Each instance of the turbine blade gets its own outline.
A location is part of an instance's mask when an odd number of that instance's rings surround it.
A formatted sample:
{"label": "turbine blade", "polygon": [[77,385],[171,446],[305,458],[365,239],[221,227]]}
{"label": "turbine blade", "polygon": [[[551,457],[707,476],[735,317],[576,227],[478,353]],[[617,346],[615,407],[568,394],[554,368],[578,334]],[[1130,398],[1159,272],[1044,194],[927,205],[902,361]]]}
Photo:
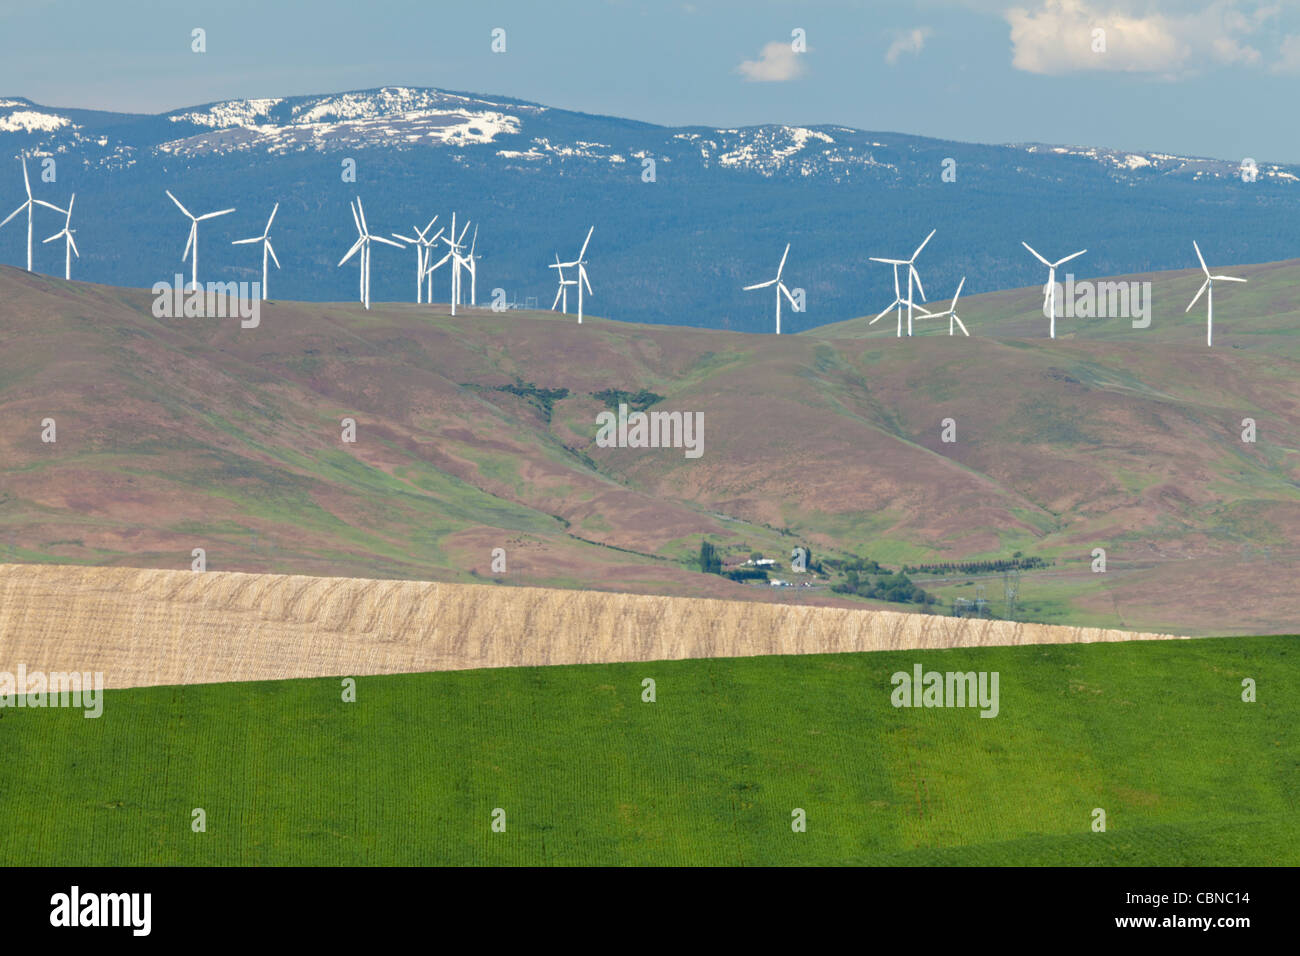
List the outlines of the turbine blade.
{"label": "turbine blade", "polygon": [[363,235],[364,233],[360,220],[357,214],[356,208],[354,203],[350,202],[350,209],[354,219],[354,223],[359,235]]}
{"label": "turbine blade", "polygon": [[779,279],[781,275],[788,256],[790,245],[788,242],[778,267],[777,278]]}
{"label": "turbine blade", "polygon": [[266,248],[271,258],[275,263],[277,269],[281,268],[280,264],[273,248],[269,240],[266,243]]}
{"label": "turbine blade", "polygon": [[67,237],[70,245],[75,256],[79,259],[79,251],[76,245],[75,240],[71,233],[69,232]]}
{"label": "turbine blade", "polygon": [[1196,304],[1209,286],[1212,280],[1207,277],[1194,298],[1185,310],[1185,314],[1191,310]]}
{"label": "turbine blade", "polygon": [[920,293],[922,302],[925,302],[927,298],[922,285],[919,274],[915,269],[914,266],[909,265],[909,269]]}
{"label": "turbine blade", "polygon": [[53,235],[46,239],[42,240],[42,244],[48,243],[66,234],[66,230],[57,233]]}
{"label": "turbine blade", "polygon": [[368,229],[361,200],[358,195],[356,202],[357,212],[359,217],[360,225],[362,231],[368,234]]}
{"label": "turbine blade", "polygon": [[1086,249],[1079,251],[1056,262],[1054,265],[1058,267],[1086,253]]}
{"label": "turbine blade", "polygon": [[932,229],[931,231],[924,241],[918,246],[910,261],[914,261],[925,247],[938,229]]}
{"label": "turbine blade", "polygon": [[585,240],[581,248],[579,255],[576,259],[581,260],[587,248],[594,230],[594,223],[590,228]]}
{"label": "turbine blade", "polygon": [[24,156],[21,161],[22,165],[25,189],[29,199],[31,199],[31,194],[30,183]]}
{"label": "turbine blade", "polygon": [[278,201],[274,205],[264,231],[264,237],[269,234],[270,228],[278,210]]}
{"label": "turbine blade", "polygon": [[197,231],[197,221],[192,221],[192,225],[187,239],[187,243],[182,258],[183,262],[189,255],[191,247],[195,240]]}
{"label": "turbine blade", "polygon": [[66,210],[51,203],[41,200],[31,200],[34,204],[43,206],[59,213],[67,215],[70,215],[70,210]]}
{"label": "turbine blade", "polygon": [[1211,277],[1216,281],[1240,282],[1244,283],[1248,281],[1247,279],[1222,275]]}
{"label": "turbine blade", "polygon": [[374,241],[384,243],[396,248],[402,249],[407,248],[400,243],[391,240],[378,235],[367,237]]}
{"label": "turbine blade", "polygon": [[1209,271],[1197,242],[1194,239],[1193,244],[1201,266],[1206,275],[1209,276]]}
{"label": "turbine blade", "polygon": [[195,218],[180,202],[169,190],[165,190],[166,193],[183,213],[188,217],[192,219]]}
{"label": "turbine blade", "polygon": [[960,282],[952,301],[951,310],[955,312],[956,305],[959,297],[964,286],[965,276],[963,276]]}
{"label": "turbine blade", "polygon": [[784,293],[793,308],[797,308],[795,301],[784,283],[778,283],[778,289],[779,293]]}
{"label": "turbine blade", "polygon": [[227,209],[202,215],[197,217],[198,221],[206,220],[234,212],[234,208]]}
{"label": "turbine blade", "polygon": [[779,280],[774,279],[761,283],[743,287],[743,291],[748,291],[760,289],[768,287],[774,284]]}
{"label": "turbine blade", "polygon": [[25,202],[7,217],[2,221],[0,221],[0,227],[6,224],[26,208],[27,203]]}
{"label": "turbine blade", "polygon": [[364,238],[358,238],[354,244],[343,258],[338,264],[340,267],[344,264],[361,248],[365,241]]}
{"label": "turbine blade", "polygon": [[588,295],[595,295],[590,284],[585,268],[580,264],[578,268],[580,278],[586,288]]}
{"label": "turbine blade", "polygon": [[958,326],[962,331],[965,336],[969,337],[969,333],[967,329],[964,324],[959,317],[954,312],[952,316]]}
{"label": "turbine blade", "polygon": [[265,237],[261,236],[232,241],[231,244],[247,244],[260,242],[264,241]]}
{"label": "turbine blade", "polygon": [[563,283],[557,289],[556,295],[552,307],[552,311],[554,311],[558,305],[561,297],[563,293]]}
{"label": "turbine blade", "polygon": [[1036,257],[1043,264],[1050,267],[1052,264],[1025,242],[1022,241],[1022,245]]}

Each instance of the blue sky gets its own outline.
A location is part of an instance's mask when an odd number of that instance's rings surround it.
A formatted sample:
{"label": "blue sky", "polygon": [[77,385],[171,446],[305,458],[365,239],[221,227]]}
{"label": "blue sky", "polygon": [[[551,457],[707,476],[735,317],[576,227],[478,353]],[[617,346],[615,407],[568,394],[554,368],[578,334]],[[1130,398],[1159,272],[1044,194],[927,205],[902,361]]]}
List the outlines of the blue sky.
{"label": "blue sky", "polygon": [[[422,85],[516,96],[550,105],[674,125],[737,126],[764,122],[829,123],[968,141],[1068,143],[1300,163],[1300,124],[1293,118],[1300,85],[1300,2],[1293,0],[810,0],[798,3],[757,0],[515,0],[511,1],[359,0],[177,2],[173,0],[0,0],[0,95],[22,95],[44,104],[152,112],[227,98],[308,94],[386,85]],[[207,30],[207,53],[190,52],[190,30]],[[808,51],[796,55],[789,46],[793,29],[805,30]],[[506,53],[489,49],[494,26],[506,29]],[[1093,50],[1095,29],[1105,29],[1106,51]]]}

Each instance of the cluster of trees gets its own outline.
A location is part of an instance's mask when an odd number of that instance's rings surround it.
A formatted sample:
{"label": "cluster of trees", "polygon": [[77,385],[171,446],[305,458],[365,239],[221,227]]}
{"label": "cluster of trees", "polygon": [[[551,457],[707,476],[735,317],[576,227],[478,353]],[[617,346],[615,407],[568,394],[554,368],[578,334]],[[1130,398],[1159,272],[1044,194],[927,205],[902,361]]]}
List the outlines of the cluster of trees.
{"label": "cluster of trees", "polygon": [[914,584],[903,571],[876,575],[864,574],[855,569],[845,571],[844,580],[833,584],[831,590],[836,593],[851,593],[862,597],[898,603],[933,605],[939,603],[938,599]]}
{"label": "cluster of trees", "polygon": [[701,571],[705,573],[722,574],[722,560],[715,547],[710,541],[702,540],[698,560]]}
{"label": "cluster of trees", "polygon": [[933,574],[965,574],[998,573],[1011,570],[1025,570],[1048,567],[1052,562],[1036,557],[1024,557],[1018,551],[1012,558],[1007,559],[961,562],[950,562],[903,567],[904,572],[912,574],[922,573]]}
{"label": "cluster of trees", "polygon": [[663,400],[663,396],[643,388],[635,393],[613,388],[609,388],[601,391],[589,393],[595,398],[601,401],[611,408],[616,410],[619,404],[627,404],[630,411],[646,411],[650,406]]}

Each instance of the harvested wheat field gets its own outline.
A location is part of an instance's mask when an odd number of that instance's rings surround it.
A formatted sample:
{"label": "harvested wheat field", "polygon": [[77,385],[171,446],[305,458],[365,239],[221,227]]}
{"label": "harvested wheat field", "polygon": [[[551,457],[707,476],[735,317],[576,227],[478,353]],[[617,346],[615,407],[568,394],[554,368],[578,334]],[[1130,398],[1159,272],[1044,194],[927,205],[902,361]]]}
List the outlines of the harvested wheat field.
{"label": "harvested wheat field", "polygon": [[0,566],[0,670],[102,671],[107,688],[598,662],[1169,639],[1177,636],[877,611],[553,589],[260,574],[9,564]]}

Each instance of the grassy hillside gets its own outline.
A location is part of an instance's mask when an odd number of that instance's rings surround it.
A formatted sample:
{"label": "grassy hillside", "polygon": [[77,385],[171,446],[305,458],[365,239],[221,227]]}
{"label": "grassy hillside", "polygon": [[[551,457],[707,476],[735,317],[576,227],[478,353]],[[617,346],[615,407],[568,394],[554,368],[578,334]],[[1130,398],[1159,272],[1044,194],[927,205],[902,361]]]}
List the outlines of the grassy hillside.
{"label": "grassy hillside", "polygon": [[[1300,863],[1300,748],[1295,735],[1300,687],[1295,638],[1242,639],[572,666],[361,678],[354,703],[344,703],[339,679],[109,691],[99,720],[68,710],[0,709],[0,864],[896,864],[1219,865]],[[927,670],[998,671],[1000,713],[988,720],[972,709],[896,709],[890,705],[890,675],[920,662]],[[1257,681],[1258,702],[1241,702],[1242,678]],[[1107,811],[1106,833],[1091,832],[1094,807]],[[791,832],[793,809],[806,810],[807,832]],[[207,832],[191,831],[193,809],[206,810]],[[654,678],[657,701],[642,702],[643,679]],[[495,808],[505,810],[506,832],[490,829]]]}
{"label": "grassy hillside", "polygon": [[[1300,286],[1300,265],[1232,269],[1253,281],[1219,297],[1219,347],[1203,347],[1203,318],[1173,318],[1196,290],[1191,273],[1155,277],[1156,313],[1150,330],[1089,326],[1049,343],[1033,289],[972,299],[964,313],[976,337],[925,336],[903,341],[850,324],[782,338],[519,313],[447,316],[439,309],[387,304],[366,313],[349,304],[269,303],[256,330],[232,320],[154,319],[147,294],[0,271],[0,558],[185,569],[193,547],[205,547],[211,569],[465,581],[498,578],[524,584],[772,600],[772,590],[700,574],[692,560],[705,536],[736,561],[755,551],[783,559],[798,545],[821,557],[859,555],[890,563],[1006,558],[1017,550],[1055,563],[1021,582],[1020,613],[1028,620],[1196,634],[1282,632],[1296,625],[1291,582],[1300,565]],[[704,456],[692,460],[679,449],[598,448],[594,442],[604,394],[645,390],[660,397],[653,410],[704,413]],[[945,600],[975,593],[966,576],[923,583]],[[780,600],[844,603],[825,590],[777,596]],[[1108,573],[1095,576],[1088,567],[1094,547],[1107,549]],[[1239,441],[1241,418],[1257,419],[1258,443]],[[357,420],[357,443],[341,442],[340,419]],[[57,420],[58,443],[40,441],[43,419]],[[491,570],[492,549],[506,549],[508,572]],[[940,440],[945,418],[955,420],[956,443]]]}

